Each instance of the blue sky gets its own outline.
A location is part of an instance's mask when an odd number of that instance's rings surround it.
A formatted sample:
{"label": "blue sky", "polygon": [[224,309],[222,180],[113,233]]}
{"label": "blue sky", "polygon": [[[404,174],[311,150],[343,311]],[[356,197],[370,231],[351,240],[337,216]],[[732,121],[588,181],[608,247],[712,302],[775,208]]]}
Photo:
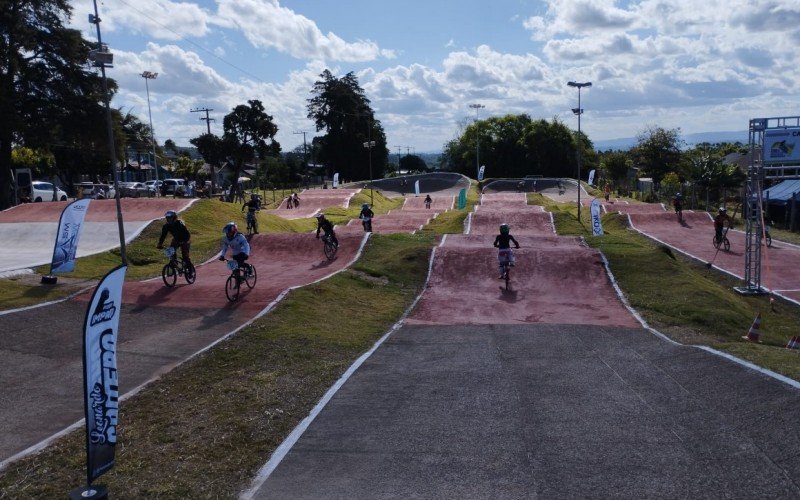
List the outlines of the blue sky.
{"label": "blue sky", "polygon": [[[276,138],[286,151],[302,144],[301,129],[310,137],[316,133],[306,114],[306,100],[316,78],[326,68],[339,76],[353,70],[383,125],[392,151],[401,145],[417,152],[437,151],[477,115],[468,104],[481,103],[480,118],[525,112],[534,118],[558,119],[572,127],[578,126],[569,108],[577,106],[577,92],[565,84],[570,80],[593,81],[592,88],[582,90],[582,129],[595,141],[634,136],[650,126],[679,127],[685,133],[746,130],[749,118],[800,115],[800,3],[795,0],[647,0],[622,2],[611,0],[407,0],[402,2],[310,0],[108,0],[99,4],[103,38],[115,55],[115,67],[108,72],[121,86],[112,104],[147,120],[147,102],[142,71],[159,72],[158,78],[149,82],[154,127],[159,144],[170,138],[182,146],[206,129],[191,108],[212,107],[212,132],[221,134],[222,116],[249,99],[260,99],[280,129]],[[88,0],[73,1],[73,27],[83,30],[88,40],[96,37],[85,17],[94,8]]]}

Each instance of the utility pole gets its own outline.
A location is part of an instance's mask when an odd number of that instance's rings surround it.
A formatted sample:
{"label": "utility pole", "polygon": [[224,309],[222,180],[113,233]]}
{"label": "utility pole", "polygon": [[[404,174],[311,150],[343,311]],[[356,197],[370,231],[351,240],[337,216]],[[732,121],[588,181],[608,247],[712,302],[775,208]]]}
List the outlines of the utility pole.
{"label": "utility pole", "polygon": [[210,123],[211,121],[215,121],[215,119],[211,119],[209,116],[209,112],[214,110],[213,109],[205,108],[196,108],[189,111],[193,113],[196,112],[205,112],[206,117],[201,117],[200,120],[202,121],[206,121],[207,125],[207,133],[211,135],[210,127]]}
{"label": "utility pole", "polygon": [[96,0],[93,0],[94,14],[89,14],[89,23],[95,24],[96,28],[98,43],[98,48],[90,52],[90,57],[93,61],[95,67],[101,68],[104,107],[106,111],[107,133],[109,151],[109,155],[114,183],[118,227],[120,243],[120,253],[122,264],[127,266],[126,246],[120,198],[119,175],[115,148],[112,116],[110,108],[110,99],[105,68],[108,67],[113,67],[113,54],[109,53],[107,47],[102,42],[100,27],[100,19]]}

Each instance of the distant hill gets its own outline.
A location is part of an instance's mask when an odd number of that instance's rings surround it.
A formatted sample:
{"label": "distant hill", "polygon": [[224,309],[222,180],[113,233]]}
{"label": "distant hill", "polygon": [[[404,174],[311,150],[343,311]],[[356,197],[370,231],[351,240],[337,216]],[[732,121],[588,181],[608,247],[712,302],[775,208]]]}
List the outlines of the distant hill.
{"label": "distant hill", "polygon": [[[689,134],[683,134],[682,139],[686,142],[687,148],[705,142],[712,143],[720,143],[727,142],[731,143],[740,142],[746,145],[749,140],[748,131],[724,131],[720,132],[708,132]],[[602,151],[611,150],[628,150],[637,144],[636,138],[632,137],[630,138],[624,138],[593,141],[596,150]]]}

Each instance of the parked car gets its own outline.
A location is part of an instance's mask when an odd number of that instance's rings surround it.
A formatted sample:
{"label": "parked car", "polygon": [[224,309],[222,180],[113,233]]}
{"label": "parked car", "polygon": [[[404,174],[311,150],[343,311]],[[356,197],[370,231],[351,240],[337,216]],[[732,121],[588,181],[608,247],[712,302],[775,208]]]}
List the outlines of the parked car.
{"label": "parked car", "polygon": [[[36,202],[49,201],[53,201],[53,184],[45,181],[33,181],[32,186],[31,201]],[[56,187],[56,200],[61,201],[67,201],[67,193]]]}
{"label": "parked car", "polygon": [[81,198],[106,199],[115,197],[116,192],[112,185],[106,184],[97,184],[89,182],[83,182],[75,185],[77,192],[77,196]]}
{"label": "parked car", "polygon": [[161,189],[163,185],[163,181],[161,180],[150,180],[145,182],[145,183],[154,193],[161,190]]}
{"label": "parked car", "polygon": [[148,187],[145,183],[139,182],[125,182],[119,184],[120,188],[120,197],[132,197],[136,198],[141,197],[147,197],[154,196],[153,188]]}
{"label": "parked car", "polygon": [[185,187],[183,179],[171,179],[164,179],[162,189],[162,193],[165,194],[182,195],[182,193],[185,193]]}

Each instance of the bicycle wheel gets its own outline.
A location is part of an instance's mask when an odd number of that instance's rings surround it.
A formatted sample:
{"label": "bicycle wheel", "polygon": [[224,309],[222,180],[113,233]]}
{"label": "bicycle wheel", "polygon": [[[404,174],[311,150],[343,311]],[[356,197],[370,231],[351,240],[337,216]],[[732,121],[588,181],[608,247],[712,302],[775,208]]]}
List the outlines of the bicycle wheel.
{"label": "bicycle wheel", "polygon": [[328,260],[333,260],[335,256],[336,252],[336,248],[331,241],[326,241],[324,245],[324,253]]}
{"label": "bicycle wheel", "polygon": [[510,290],[510,267],[507,263],[504,267],[505,268],[504,272],[505,288],[506,290]]}
{"label": "bicycle wheel", "polygon": [[719,249],[719,243],[716,237],[717,236],[715,236],[712,241],[712,243],[715,249]]}
{"label": "bicycle wheel", "polygon": [[724,236],[723,241],[724,249],[726,252],[730,250],[730,243],[726,236],[725,238]]}
{"label": "bicycle wheel", "polygon": [[194,264],[190,263],[184,263],[184,278],[188,284],[193,284],[196,279],[196,270],[193,265]]}
{"label": "bicycle wheel", "polygon": [[225,289],[226,295],[229,301],[233,302],[237,300],[239,296],[239,286],[236,274],[232,273],[228,278],[226,282]]}
{"label": "bicycle wheel", "polygon": [[767,247],[771,247],[772,245],[772,239],[770,235],[768,234],[766,234],[766,243]]}
{"label": "bicycle wheel", "polygon": [[250,273],[245,273],[245,283],[247,284],[248,288],[252,289],[255,285],[257,280],[257,272],[255,267],[251,263],[250,268]]}
{"label": "bicycle wheel", "polygon": [[165,265],[162,269],[162,277],[164,284],[168,287],[172,287],[175,285],[177,278],[177,270],[175,266],[170,262]]}

